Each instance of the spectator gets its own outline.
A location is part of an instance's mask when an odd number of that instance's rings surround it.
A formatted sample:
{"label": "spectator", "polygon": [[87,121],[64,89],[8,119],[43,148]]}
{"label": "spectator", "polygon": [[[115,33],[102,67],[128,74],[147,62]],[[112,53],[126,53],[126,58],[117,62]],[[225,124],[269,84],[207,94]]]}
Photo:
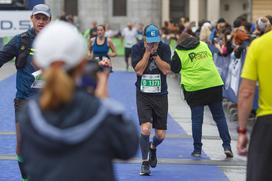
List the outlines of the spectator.
{"label": "spectator", "polygon": [[129,70],[130,66],[132,69],[131,62],[131,54],[132,46],[137,43],[137,38],[136,40],[137,34],[137,30],[133,27],[132,23],[128,23],[127,27],[124,28],[122,32],[122,40],[124,40],[125,56],[126,70]]}
{"label": "spectator", "polygon": [[180,84],[183,89],[185,99],[191,110],[193,141],[194,149],[191,156],[197,157],[201,157],[202,147],[202,130],[204,106],[208,105],[212,114],[213,118],[216,123],[221,138],[223,142],[223,146],[224,152],[227,158],[233,157],[230,144],[231,140],[222,105],[222,90],[223,82],[215,66],[212,55],[206,43],[200,42],[194,37],[184,32],[180,37],[179,43],[176,48],[171,63],[171,69],[173,72],[181,74],[181,80]]}
{"label": "spectator", "polygon": [[[42,68],[45,84],[40,94],[30,100],[24,108],[20,116],[20,124],[23,136],[22,153],[25,159],[26,166],[25,167],[29,174],[29,179],[35,181],[58,181],[71,180],[90,181],[88,180],[100,181],[105,180],[110,181],[115,180],[112,161],[115,159],[121,159],[125,160],[131,158],[137,152],[138,139],[137,130],[134,124],[124,114],[124,110],[120,104],[112,100],[106,99],[102,100],[94,96],[89,95],[86,91],[76,87],[77,83],[81,76],[86,62],[85,57],[87,47],[83,38],[75,28],[69,24],[64,22],[56,22],[49,25],[37,38],[34,44],[36,50],[35,59],[36,65]],[[108,74],[99,72],[98,77],[99,83],[106,85]]]}
{"label": "spectator", "polygon": [[201,30],[199,36],[200,41],[202,41],[208,44],[209,44],[211,43],[209,39],[211,33],[211,29],[212,27],[210,23],[208,22],[207,22],[203,24],[201,28]]}
{"label": "spectator", "polygon": [[240,58],[243,51],[247,49],[246,48],[249,46],[250,40],[250,39],[249,35],[245,32],[239,29],[236,29],[233,33],[233,44],[235,45],[234,52],[235,57],[239,59]]}
{"label": "spectator", "polygon": [[269,19],[265,17],[263,17],[259,18],[256,22],[256,31],[255,33],[257,37],[261,36],[266,33],[272,29]]}

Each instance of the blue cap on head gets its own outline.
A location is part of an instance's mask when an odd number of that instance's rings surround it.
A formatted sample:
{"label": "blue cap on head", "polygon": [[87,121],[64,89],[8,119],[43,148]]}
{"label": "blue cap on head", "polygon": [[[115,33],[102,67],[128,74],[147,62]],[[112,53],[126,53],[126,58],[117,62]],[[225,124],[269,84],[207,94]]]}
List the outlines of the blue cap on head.
{"label": "blue cap on head", "polygon": [[144,33],[145,37],[146,37],[146,41],[147,43],[151,43],[160,42],[160,32],[157,26],[156,26],[152,24],[149,24],[151,25],[146,26]]}

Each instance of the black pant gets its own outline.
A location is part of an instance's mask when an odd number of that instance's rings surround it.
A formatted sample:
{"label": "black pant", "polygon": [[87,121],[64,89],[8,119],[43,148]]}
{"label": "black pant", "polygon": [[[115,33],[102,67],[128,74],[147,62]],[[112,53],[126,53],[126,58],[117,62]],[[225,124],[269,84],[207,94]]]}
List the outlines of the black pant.
{"label": "black pant", "polygon": [[272,115],[267,115],[269,116],[264,116],[258,117],[253,129],[250,141],[248,156],[247,171],[247,181],[253,181],[272,180],[272,155],[271,157],[272,151]]}
{"label": "black pant", "polygon": [[26,100],[25,99],[21,99],[15,98],[14,101],[15,117],[15,120],[17,124],[19,120],[18,121],[18,116],[20,111],[26,102]]}

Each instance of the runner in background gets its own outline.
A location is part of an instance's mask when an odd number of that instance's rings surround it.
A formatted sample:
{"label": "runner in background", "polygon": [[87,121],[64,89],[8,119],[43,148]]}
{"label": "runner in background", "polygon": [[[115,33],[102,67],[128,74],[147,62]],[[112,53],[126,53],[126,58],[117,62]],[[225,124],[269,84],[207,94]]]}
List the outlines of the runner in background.
{"label": "runner in background", "polygon": [[[150,166],[155,168],[157,164],[156,148],[164,140],[167,128],[168,100],[168,94],[166,76],[170,71],[170,67],[171,51],[169,45],[161,42],[159,29],[155,25],[151,24],[146,26],[144,32],[144,41],[141,41],[132,47],[132,65],[137,75],[136,88],[136,100],[139,122],[141,127],[140,146],[142,154],[142,163],[140,173],[140,175],[151,175]],[[155,130],[155,134],[150,144],[150,137],[152,126]]]}
{"label": "runner in background", "polygon": [[132,23],[128,23],[127,27],[124,28],[122,32],[122,39],[124,43],[125,52],[125,56],[126,70],[128,71],[130,66],[131,66],[130,60],[131,56],[131,50],[133,45],[137,43],[137,34],[138,36],[137,30],[133,27]]}
{"label": "runner in background", "polygon": [[144,24],[143,23],[139,23],[137,27],[137,42],[141,41],[142,39],[143,41],[144,31]]}
{"label": "runner in background", "polygon": [[83,35],[86,40],[91,39],[89,38],[93,38],[97,36],[97,23],[98,22],[94,21],[91,23],[91,27],[84,32]]}
{"label": "runner in background", "polygon": [[47,5],[43,4],[39,4],[34,6],[32,11],[31,18],[32,23],[33,27],[27,31],[21,34],[17,35],[10,40],[8,44],[6,44],[0,52],[0,67],[7,62],[11,61],[15,56],[16,60],[15,63],[17,71],[16,76],[16,90],[17,88],[16,96],[14,100],[15,115],[16,127],[16,150],[17,158],[19,166],[23,180],[27,180],[27,174],[23,168],[24,161],[21,155],[21,144],[22,140],[20,132],[18,114],[22,107],[25,103],[27,99],[37,93],[37,89],[34,89],[31,87],[34,81],[34,76],[31,74],[36,71],[37,71],[37,67],[34,66],[32,59],[32,57],[35,52],[36,51],[32,48],[32,44],[36,36],[51,20],[51,10]]}
{"label": "runner in background", "polygon": [[[89,59],[96,60],[100,65],[111,68],[112,70],[111,57],[117,56],[116,52],[116,49],[111,39],[111,38],[106,37],[105,34],[106,29],[104,25],[98,25],[97,28],[97,36],[90,39],[89,40],[88,44],[89,54]],[[111,49],[111,53],[110,51]]]}

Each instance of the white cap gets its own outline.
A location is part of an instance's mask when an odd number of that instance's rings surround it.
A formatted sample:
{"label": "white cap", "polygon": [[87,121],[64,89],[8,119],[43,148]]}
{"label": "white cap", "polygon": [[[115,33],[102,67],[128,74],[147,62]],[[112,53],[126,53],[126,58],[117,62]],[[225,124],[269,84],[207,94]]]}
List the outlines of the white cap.
{"label": "white cap", "polygon": [[79,64],[86,54],[87,50],[87,46],[85,41],[82,36],[74,26],[68,23],[61,21],[55,21],[46,26],[37,36],[34,42],[34,47],[35,51],[34,56],[35,63],[42,68],[48,68],[53,62],[58,61],[63,61],[65,64],[63,68],[67,70],[74,67]]}

